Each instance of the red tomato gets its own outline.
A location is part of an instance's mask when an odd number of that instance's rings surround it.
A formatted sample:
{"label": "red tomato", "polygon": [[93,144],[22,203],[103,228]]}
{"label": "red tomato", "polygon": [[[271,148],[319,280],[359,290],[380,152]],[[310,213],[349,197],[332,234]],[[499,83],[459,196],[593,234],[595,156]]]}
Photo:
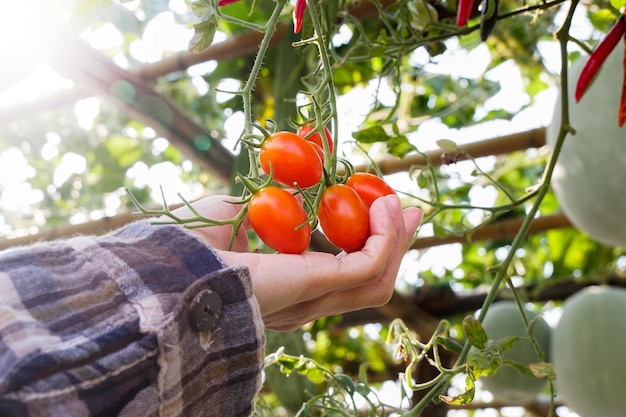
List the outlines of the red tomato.
{"label": "red tomato", "polygon": [[248,217],[252,228],[267,245],[278,252],[296,254],[304,252],[309,246],[311,234],[307,214],[302,206],[294,196],[284,189],[273,186],[263,188],[253,195],[248,204]]}
{"label": "red tomato", "polygon": [[358,195],[354,189],[342,184],[335,184],[325,189],[322,194],[319,207],[318,214],[320,225],[324,233],[330,242],[347,252],[352,252],[362,248],[370,234],[369,221],[369,212],[368,208]]}
{"label": "red tomato", "polygon": [[371,207],[372,203],[378,198],[386,195],[395,194],[395,191],[381,178],[373,174],[361,172],[351,175],[346,182],[346,185],[354,189],[368,207]]}
{"label": "red tomato", "polygon": [[290,132],[278,132],[273,134],[264,141],[261,147],[260,156],[260,161],[262,169],[269,175],[271,165],[275,181],[286,186],[291,187],[296,183],[303,188],[311,187],[319,182],[323,173],[323,164],[313,146],[294,133]]}
{"label": "red tomato", "polygon": [[[300,126],[297,132],[297,135],[303,138],[316,128],[310,124],[305,124],[307,125]],[[323,148],[323,144],[321,139],[321,135],[317,131],[309,137],[305,139],[312,142]],[[330,131],[327,127],[324,127],[324,131],[327,141],[329,152],[331,155],[333,151],[333,142]]]}
{"label": "red tomato", "polygon": [[313,142],[309,142],[312,147],[313,147],[320,158],[320,159],[322,162],[323,163],[325,159],[324,151],[320,146]]}

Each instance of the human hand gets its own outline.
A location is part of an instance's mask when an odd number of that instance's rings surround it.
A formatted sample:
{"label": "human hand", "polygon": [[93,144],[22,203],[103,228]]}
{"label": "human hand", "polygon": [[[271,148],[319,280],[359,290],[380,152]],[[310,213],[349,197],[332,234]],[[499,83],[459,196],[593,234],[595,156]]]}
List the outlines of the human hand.
{"label": "human hand", "polygon": [[[207,239],[217,250],[228,265],[246,264],[250,271],[254,293],[258,301],[266,328],[284,331],[291,330],[320,317],[383,305],[388,302],[393,293],[395,280],[403,257],[422,218],[422,212],[415,207],[402,210],[399,198],[395,194],[377,199],[370,209],[370,224],[371,234],[362,250],[347,254],[343,252],[336,256],[328,253],[308,252],[299,255],[287,254],[266,254],[225,251],[222,243],[213,241],[218,232],[214,231]],[[195,233],[204,233],[212,228],[197,229]]]}

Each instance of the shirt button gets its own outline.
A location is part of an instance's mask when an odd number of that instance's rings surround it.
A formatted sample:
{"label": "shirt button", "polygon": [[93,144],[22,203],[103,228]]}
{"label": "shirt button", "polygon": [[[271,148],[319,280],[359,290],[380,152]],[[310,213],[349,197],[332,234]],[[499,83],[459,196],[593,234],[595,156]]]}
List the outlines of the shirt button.
{"label": "shirt button", "polygon": [[190,326],[197,332],[212,332],[215,328],[220,319],[222,311],[222,300],[218,293],[211,290],[204,290],[195,296],[191,304],[189,315]]}

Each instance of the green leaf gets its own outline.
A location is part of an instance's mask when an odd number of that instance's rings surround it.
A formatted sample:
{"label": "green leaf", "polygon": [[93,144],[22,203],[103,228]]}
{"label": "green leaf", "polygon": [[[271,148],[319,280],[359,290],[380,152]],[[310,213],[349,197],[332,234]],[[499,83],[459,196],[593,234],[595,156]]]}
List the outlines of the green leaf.
{"label": "green leaf", "polygon": [[441,149],[450,152],[460,152],[461,150],[455,142],[451,140],[447,139],[440,139],[436,141],[436,143]]}
{"label": "green leaf", "polygon": [[420,188],[425,188],[428,186],[429,180],[429,176],[424,173],[426,172],[423,171],[419,173],[417,179],[417,183]]}
{"label": "green leaf", "polygon": [[475,384],[474,380],[470,374],[467,374],[466,379],[465,390],[466,391],[456,396],[452,396],[440,395],[439,398],[443,401],[449,404],[460,405],[464,405],[469,403],[473,400],[475,393]]}
{"label": "green leaf", "polygon": [[363,384],[367,384],[368,378],[367,372],[370,364],[366,362],[367,363],[364,363],[360,364],[359,368],[358,377],[358,381]]}
{"label": "green leaf", "polygon": [[348,376],[344,374],[337,374],[336,373],[335,378],[346,390],[351,396],[353,395],[356,389],[355,385],[351,378]]}
{"label": "green leaf", "polygon": [[552,381],[556,379],[556,374],[553,368],[552,364],[545,362],[538,362],[536,363],[531,363],[529,366],[530,370],[535,377],[540,379],[544,379]]}
{"label": "green leaf", "polygon": [[189,52],[200,52],[204,50],[210,46],[213,41],[217,26],[216,18],[214,16],[210,19],[194,25],[194,34],[189,42],[188,47]]}
{"label": "green leaf", "polygon": [[374,126],[358,131],[357,131],[352,134],[353,138],[358,142],[365,143],[386,142],[390,140],[390,137],[381,126]]}
{"label": "green leaf", "polygon": [[417,150],[415,146],[409,142],[409,140],[406,136],[402,135],[398,135],[391,138],[388,143],[388,153],[392,155],[397,157],[402,158],[411,152]]}
{"label": "green leaf", "polygon": [[485,345],[488,340],[488,337],[481,323],[472,315],[469,315],[464,318],[463,323],[463,328],[465,332],[467,338],[471,345],[475,347],[480,349],[484,349]]}
{"label": "green leaf", "polygon": [[521,363],[514,361],[508,360],[504,360],[503,364],[507,366],[513,367],[523,374],[530,377],[534,377],[533,373],[529,367]]}
{"label": "green leaf", "polygon": [[[617,16],[613,10],[604,8],[589,14],[589,17],[593,27],[603,32],[608,32],[615,22],[617,18]],[[626,0],[612,0],[612,1],[619,2],[626,2]],[[618,9],[620,7],[615,7]]]}
{"label": "green leaf", "polygon": [[502,365],[502,350],[496,345],[492,345],[487,348],[480,350],[473,350],[468,357],[467,364],[469,371],[475,379],[485,376],[490,376],[495,374]]}
{"label": "green leaf", "polygon": [[613,7],[618,10],[619,10],[624,7],[626,7],[626,0],[611,0],[610,2]]}
{"label": "green leaf", "polygon": [[356,393],[360,394],[361,396],[366,397],[372,393],[372,391],[368,384],[358,383],[356,384],[355,385],[355,389]]}
{"label": "green leaf", "polygon": [[520,337],[516,336],[509,336],[498,340],[497,342],[500,346],[503,351],[512,348],[514,344],[516,341],[521,339]]}
{"label": "green leaf", "polygon": [[453,352],[460,353],[462,352],[463,346],[457,341],[448,337],[438,336],[436,341],[446,349]]}
{"label": "green leaf", "polygon": [[326,381],[326,375],[323,370],[317,367],[313,368],[308,368],[304,371],[299,371],[300,374],[302,374],[306,375],[309,380],[310,381],[314,384],[320,384]]}
{"label": "green leaf", "polygon": [[208,21],[214,17],[216,12],[212,6],[210,1],[206,0],[198,0],[200,1],[195,1],[190,4],[191,8],[195,15],[202,21]]}

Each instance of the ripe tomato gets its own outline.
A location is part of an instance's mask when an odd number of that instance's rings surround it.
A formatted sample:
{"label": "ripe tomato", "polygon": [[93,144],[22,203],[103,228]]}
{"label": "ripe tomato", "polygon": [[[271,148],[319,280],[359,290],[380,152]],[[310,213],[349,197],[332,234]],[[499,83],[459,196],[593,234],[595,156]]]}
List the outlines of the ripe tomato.
{"label": "ripe tomato", "polygon": [[313,142],[309,142],[309,143],[315,150],[319,157],[322,162],[323,163],[325,159],[324,151],[320,146]]}
{"label": "ripe tomato", "polygon": [[269,175],[271,165],[275,181],[286,186],[291,187],[296,183],[303,188],[311,187],[319,182],[323,173],[323,167],[322,162],[313,146],[294,133],[285,131],[274,133],[263,142],[259,156],[262,169]]}
{"label": "ripe tomato", "polygon": [[358,195],[354,189],[342,184],[335,184],[325,189],[322,194],[319,207],[318,214],[320,225],[324,233],[330,242],[347,252],[352,252],[362,248],[370,234],[369,221],[369,212],[368,208]]}
{"label": "ripe tomato", "polygon": [[371,207],[372,203],[378,198],[386,195],[395,194],[395,191],[381,178],[373,174],[361,172],[351,175],[346,182],[346,185],[354,189],[368,207]]}
{"label": "ripe tomato", "polygon": [[307,222],[308,218],[307,214],[302,206],[294,196],[284,189],[273,186],[263,188],[254,194],[248,204],[248,217],[252,228],[263,241],[274,250],[284,253],[298,254],[304,252],[309,245],[311,235],[310,226]]}
{"label": "ripe tomato", "polygon": [[[311,124],[307,124],[299,127],[297,133],[297,135],[303,138],[316,128]],[[323,144],[321,139],[321,135],[317,131],[307,138],[307,140],[312,142],[323,148]],[[331,155],[333,151],[333,142],[330,131],[327,127],[324,127],[324,131],[327,141],[329,152]]]}

